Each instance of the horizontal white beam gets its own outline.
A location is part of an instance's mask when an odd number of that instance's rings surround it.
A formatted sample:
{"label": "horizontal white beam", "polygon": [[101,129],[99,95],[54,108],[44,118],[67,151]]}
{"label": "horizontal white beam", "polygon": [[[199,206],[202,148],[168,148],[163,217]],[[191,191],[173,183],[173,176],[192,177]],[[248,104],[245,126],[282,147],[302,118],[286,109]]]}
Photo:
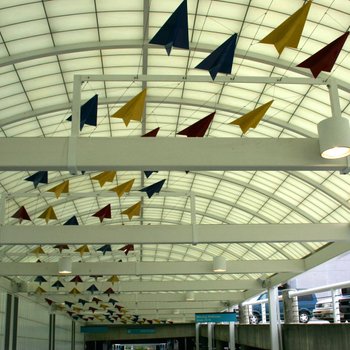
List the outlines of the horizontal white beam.
{"label": "horizontal white beam", "polygon": [[[258,290],[262,289],[261,281],[253,280],[216,280],[206,281],[202,280],[198,281],[164,281],[160,282],[146,281],[123,281],[116,283],[113,287],[112,283],[104,282],[99,283],[100,292],[95,294],[99,294],[111,287],[117,292],[123,293],[124,292],[148,292],[171,291],[213,291],[242,290],[251,289]],[[85,291],[93,284],[98,285],[93,282],[88,283],[86,282],[76,284],[69,282],[67,283],[63,283],[65,287],[58,290],[57,294],[69,291],[75,287],[81,291]],[[52,294],[56,293],[56,288],[51,287],[52,283],[45,282],[41,284],[42,288]],[[38,287],[38,283],[30,282],[22,292],[34,292]]]}
{"label": "horizontal white beam", "polygon": [[[81,81],[131,81],[138,82],[136,81],[145,82],[205,82],[212,83],[212,78],[208,75],[193,75],[189,76],[179,75],[168,75],[164,74],[156,75],[125,75],[119,74],[121,75],[80,75]],[[297,84],[320,85],[326,85],[330,82],[320,79],[293,77],[276,77],[242,76],[216,76],[215,83],[249,84]]]}
{"label": "horizontal white beam", "polygon": [[[118,225],[64,226],[38,226],[30,225],[26,226],[12,225],[0,226],[0,245],[45,244],[49,245],[60,244],[174,244],[191,244],[193,238],[192,225]],[[350,224],[279,224],[215,225],[195,225],[197,243],[231,243],[254,242],[350,242]]]}
{"label": "horizontal white beam", "polygon": [[[109,262],[96,262],[72,263],[72,274],[81,276],[100,275],[110,276],[115,274],[120,275],[129,275],[133,276],[138,275],[185,275],[214,274],[212,261],[196,261],[186,262],[179,261],[175,262],[125,262],[121,263]],[[304,264],[302,260],[271,260],[267,261],[261,260],[246,260],[244,261],[226,261],[226,272],[220,272],[220,274],[270,273],[283,272],[304,272]],[[48,276],[56,276],[58,273],[58,267],[57,263],[0,263],[0,276],[35,276],[39,275]]]}
{"label": "horizontal white beam", "polygon": [[[329,160],[321,158],[318,139],[280,139],[220,138],[143,138],[139,137],[117,138],[82,138],[77,138],[76,151],[77,169],[88,171],[97,170],[102,171],[115,169],[122,170],[203,170],[275,170],[279,171],[296,170],[327,170],[331,171],[342,170],[347,167],[346,159]],[[68,164],[69,142],[69,138],[26,138],[0,138],[0,171],[41,170],[69,170]]]}

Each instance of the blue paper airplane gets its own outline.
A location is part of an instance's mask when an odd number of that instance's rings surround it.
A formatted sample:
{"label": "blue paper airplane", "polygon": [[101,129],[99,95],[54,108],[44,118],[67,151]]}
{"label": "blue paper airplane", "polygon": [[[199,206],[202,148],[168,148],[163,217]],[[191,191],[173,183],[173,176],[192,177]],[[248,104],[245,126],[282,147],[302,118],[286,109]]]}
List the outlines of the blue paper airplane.
{"label": "blue paper airplane", "polygon": [[98,291],[98,289],[93,283],[88,289],[87,287],[87,291],[90,291],[93,295],[94,292]]}
{"label": "blue paper airplane", "polygon": [[112,251],[111,245],[109,244],[105,244],[107,245],[104,245],[97,249],[97,251],[101,251],[103,254],[104,256],[106,252],[108,252]]}
{"label": "blue paper airplane", "polygon": [[108,303],[112,303],[112,305],[116,305],[114,304],[118,303],[118,301],[114,299],[110,298],[108,301]]}
{"label": "blue paper airplane", "polygon": [[80,302],[83,306],[87,303],[89,302],[83,299],[79,299],[78,302],[79,304]]}
{"label": "blue paper airplane", "polygon": [[33,182],[35,188],[37,188],[38,184],[41,183],[47,184],[48,182],[48,172],[46,171],[39,171],[34,174],[24,179],[27,181],[29,181]]}
{"label": "blue paper airplane", "polygon": [[69,301],[64,301],[65,305],[67,305],[70,309],[72,307],[74,303]]}
{"label": "blue paper airplane", "polygon": [[213,80],[215,80],[217,73],[221,73],[230,74],[231,72],[236,45],[237,38],[237,34],[235,33],[215,50],[199,64],[195,68],[199,69],[208,70]]}
{"label": "blue paper airplane", "polygon": [[189,49],[188,28],[187,0],[184,0],[180,5],[159,30],[151,40],[150,43],[153,44],[164,45],[168,55],[170,55],[172,47],[176,47],[185,49]]}
{"label": "blue paper airplane", "polygon": [[[84,104],[81,106],[80,115],[80,130],[82,130],[83,126],[86,124],[93,126],[97,126],[97,110],[98,100],[98,96],[97,94],[94,96]],[[72,116],[70,116],[70,117],[65,120],[69,121],[72,121]]]}
{"label": "blue paper airplane", "polygon": [[63,225],[79,225],[78,221],[76,217],[77,216],[72,216],[71,218],[66,221]]}
{"label": "blue paper airplane", "polygon": [[140,190],[142,192],[146,192],[149,199],[150,198],[156,193],[159,193],[166,180],[167,179],[163,179],[163,180],[157,182]]}
{"label": "blue paper airplane", "polygon": [[57,289],[57,290],[62,287],[64,287],[64,286],[58,279],[53,285],[52,283],[52,287],[58,288]]}
{"label": "blue paper airplane", "polygon": [[47,282],[47,280],[42,276],[37,276],[34,280],[34,282],[38,282],[39,284],[40,285],[42,284],[40,283]]}
{"label": "blue paper airplane", "polygon": [[147,179],[148,178],[153,174],[151,173],[158,173],[158,171],[147,170],[149,171],[144,171],[144,173]]}

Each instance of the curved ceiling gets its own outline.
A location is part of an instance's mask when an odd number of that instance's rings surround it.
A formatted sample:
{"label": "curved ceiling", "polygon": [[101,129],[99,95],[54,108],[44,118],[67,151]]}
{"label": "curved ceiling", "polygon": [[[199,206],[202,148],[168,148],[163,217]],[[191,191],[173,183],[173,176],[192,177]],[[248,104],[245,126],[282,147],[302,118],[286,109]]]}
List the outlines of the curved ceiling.
{"label": "curved ceiling", "polygon": [[[81,98],[84,102],[97,93],[99,98],[97,127],[85,125],[80,134],[82,138],[125,138],[126,149],[114,152],[127,152],[128,139],[160,127],[157,138],[180,138],[175,134],[214,111],[216,115],[205,138],[277,139],[317,138],[317,123],[332,116],[328,84],[337,84],[342,117],[350,118],[349,92],[350,42],[346,42],[331,72],[312,80],[310,70],[295,66],[350,29],[350,2],[341,0],[314,0],[297,49],[286,48],[280,56],[272,45],[260,44],[260,40],[303,5],[304,1],[250,0],[233,1],[187,0],[190,50],[173,48],[169,57],[163,47],[148,43],[181,1],[141,0],[118,1],[104,0],[50,1],[2,0],[0,7],[1,20],[0,67],[0,133],[3,138],[25,137],[44,138],[70,137],[71,123],[66,120],[72,113],[74,75],[84,76],[81,86]],[[270,159],[270,171],[255,169],[235,171],[230,170],[202,171],[160,171],[147,178],[142,171],[118,169],[116,179],[102,187],[93,178],[101,171],[89,171],[72,176],[68,170],[49,171],[48,184],[39,184],[37,188],[25,179],[34,171],[2,171],[0,177],[3,199],[3,232],[15,226],[13,239],[0,247],[2,274],[26,285],[26,290],[33,293],[39,285],[34,280],[45,267],[13,265],[13,271],[6,263],[33,263],[39,258],[48,269],[43,286],[47,293],[34,298],[50,298],[59,304],[69,297],[63,292],[73,289],[72,276],[59,278],[66,286],[58,291],[50,286],[57,279],[48,263],[56,263],[62,255],[69,255],[75,263],[87,263],[79,269],[85,284],[77,287],[84,295],[86,287],[94,283],[102,290],[112,285],[107,281],[114,270],[121,281],[111,286],[119,293],[117,297],[129,311],[147,319],[192,320],[194,311],[220,311],[227,300],[232,304],[243,300],[263,289],[262,280],[277,284],[348,249],[347,244],[333,243],[331,239],[306,238],[311,224],[342,224],[350,221],[350,177],[337,172],[274,168],[274,160]],[[214,82],[207,72],[193,68],[233,33],[239,34],[231,75],[219,74]],[[83,244],[84,226],[93,226],[97,230],[115,228],[127,230],[123,238],[113,238],[112,251],[105,254],[98,250],[106,239],[87,241],[90,252],[82,255],[74,251]],[[146,88],[147,96],[142,122],[132,121],[127,128],[121,119],[110,118],[121,106]],[[152,236],[149,226],[164,226],[164,234],[174,235],[166,242],[142,238],[126,256],[120,249],[127,241],[129,229],[135,226],[144,226]],[[259,125],[243,136],[239,127],[228,123],[270,100],[274,102]],[[77,217],[81,230],[77,239],[62,253],[50,243],[67,243],[57,230],[53,239],[50,230],[63,225],[73,214]],[[215,227],[237,230],[237,224],[258,227],[266,237],[256,239],[216,238]],[[199,240],[195,246],[167,230],[177,225],[180,231],[188,227],[201,233],[202,225],[213,225],[211,242]],[[246,268],[234,264],[230,273],[212,274],[211,260],[221,254],[229,263],[250,261]],[[301,224],[294,229],[303,234],[277,239],[261,226],[280,224],[282,236],[288,224]],[[150,199],[141,196],[138,190],[163,179],[167,180],[161,192]],[[118,198],[110,189],[131,179],[136,179],[129,195]],[[58,199],[48,190],[68,179],[70,191]],[[92,214],[111,203],[112,217],[101,222]],[[141,200],[141,214],[130,219],[121,212]],[[22,205],[32,219],[21,224],[12,216]],[[50,205],[58,217],[47,224],[38,216]],[[29,240],[38,227],[45,225],[48,238]],[[185,302],[185,292],[195,290],[196,302]],[[45,253],[38,256],[32,252],[40,243]],[[165,264],[173,262],[188,262],[184,267]],[[96,74],[110,77],[95,81]],[[102,263],[114,262],[115,270]],[[91,275],[104,275],[95,281]],[[334,225],[335,237],[340,226]],[[96,272],[106,268],[106,275]],[[21,234],[28,234],[22,243]],[[147,273],[147,265],[154,273]],[[46,149],[38,149],[40,155]],[[175,162],[181,166],[181,158]]]}

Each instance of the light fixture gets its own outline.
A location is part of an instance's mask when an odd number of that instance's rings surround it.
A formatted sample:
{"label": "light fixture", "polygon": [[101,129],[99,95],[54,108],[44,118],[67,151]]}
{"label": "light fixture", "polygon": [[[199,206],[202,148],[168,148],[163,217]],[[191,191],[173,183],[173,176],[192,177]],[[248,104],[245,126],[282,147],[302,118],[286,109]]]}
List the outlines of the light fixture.
{"label": "light fixture", "polygon": [[336,159],[345,157],[350,155],[350,131],[349,122],[346,118],[340,117],[333,117],[325,119],[318,124],[318,131],[320,148],[321,156],[327,159]]}
{"label": "light fixture", "polygon": [[194,292],[192,291],[190,291],[186,293],[186,301],[193,301],[195,299],[194,294]]}
{"label": "light fixture", "polygon": [[213,258],[213,271],[216,272],[226,272],[226,261],[224,257],[220,256],[217,256]]}
{"label": "light fixture", "polygon": [[71,274],[72,272],[72,261],[70,257],[61,257],[58,263],[58,273],[61,274]]}

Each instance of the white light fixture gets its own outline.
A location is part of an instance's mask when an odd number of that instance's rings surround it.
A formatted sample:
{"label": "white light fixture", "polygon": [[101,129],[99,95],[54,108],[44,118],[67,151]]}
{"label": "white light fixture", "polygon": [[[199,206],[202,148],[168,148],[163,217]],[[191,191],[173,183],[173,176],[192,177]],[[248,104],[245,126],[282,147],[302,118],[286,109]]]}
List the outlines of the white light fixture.
{"label": "white light fixture", "polygon": [[220,256],[217,256],[213,258],[213,271],[216,272],[226,272],[226,261],[224,257]]}
{"label": "white light fixture", "polygon": [[58,263],[58,273],[61,274],[71,274],[72,272],[72,261],[70,257],[61,257]]}
{"label": "white light fixture", "polygon": [[349,122],[346,118],[340,117],[333,117],[325,119],[318,124],[318,131],[320,148],[321,156],[327,159],[336,159],[346,157],[350,155],[350,131]]}
{"label": "white light fixture", "polygon": [[186,301],[193,301],[195,299],[194,294],[194,292],[192,291],[190,291],[186,293]]}

